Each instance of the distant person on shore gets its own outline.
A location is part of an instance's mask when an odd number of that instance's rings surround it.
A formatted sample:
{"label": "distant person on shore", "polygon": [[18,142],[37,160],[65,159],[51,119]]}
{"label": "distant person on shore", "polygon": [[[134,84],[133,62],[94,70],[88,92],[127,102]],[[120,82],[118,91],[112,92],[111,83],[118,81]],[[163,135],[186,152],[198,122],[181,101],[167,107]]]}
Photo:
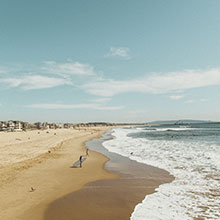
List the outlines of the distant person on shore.
{"label": "distant person on shore", "polygon": [[89,149],[87,147],[86,152],[86,156],[89,156]]}
{"label": "distant person on shore", "polygon": [[32,186],[29,192],[34,192],[35,190]]}
{"label": "distant person on shore", "polygon": [[80,163],[80,167],[82,167],[82,154],[79,159]]}

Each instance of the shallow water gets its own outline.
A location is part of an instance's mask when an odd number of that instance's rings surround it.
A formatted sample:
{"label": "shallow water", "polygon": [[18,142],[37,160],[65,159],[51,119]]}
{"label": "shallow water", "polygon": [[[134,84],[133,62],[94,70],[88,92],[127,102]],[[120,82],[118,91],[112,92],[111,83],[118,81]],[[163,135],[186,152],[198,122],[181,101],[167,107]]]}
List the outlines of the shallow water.
{"label": "shallow water", "polygon": [[157,192],[146,197],[143,202],[137,205],[130,219],[136,220],[151,219],[149,220],[196,219],[220,219],[220,127],[218,124],[212,125],[191,125],[186,127],[174,126],[166,126],[138,128],[114,129],[112,134],[115,138],[102,143],[108,150],[122,155],[134,160],[164,169],[168,171],[175,176],[175,180],[171,183],[162,185],[157,189]]}

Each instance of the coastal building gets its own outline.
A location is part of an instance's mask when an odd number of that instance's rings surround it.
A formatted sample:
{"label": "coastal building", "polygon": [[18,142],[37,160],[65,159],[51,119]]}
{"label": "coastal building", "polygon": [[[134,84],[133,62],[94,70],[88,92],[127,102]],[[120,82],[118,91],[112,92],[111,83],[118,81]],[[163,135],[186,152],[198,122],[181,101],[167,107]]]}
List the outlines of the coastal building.
{"label": "coastal building", "polygon": [[36,129],[36,126],[33,124],[31,124],[27,122],[21,122],[23,127],[22,130],[26,131],[27,130],[32,130]]}
{"label": "coastal building", "polygon": [[5,131],[7,128],[7,124],[3,121],[1,121],[0,124],[0,131]]}
{"label": "coastal building", "polygon": [[71,124],[69,123],[64,123],[64,128],[67,129],[71,128]]}
{"label": "coastal building", "polygon": [[50,123],[52,124],[49,124],[49,128],[52,129],[56,129],[57,127],[58,126],[54,123]]}
{"label": "coastal building", "polygon": [[[38,130],[55,129],[73,129],[90,127],[105,126],[110,126],[117,125],[115,124],[103,122],[98,122],[80,123],[76,124],[72,123],[56,123],[40,122],[36,122],[32,124],[27,122],[11,120],[7,121],[0,121],[0,131],[6,131],[10,132],[17,131],[24,131],[38,129]],[[116,124],[118,125],[120,125],[120,124]]]}
{"label": "coastal building", "polygon": [[14,121],[15,127],[14,125],[14,130],[17,131],[22,131],[23,130],[23,126],[22,122],[18,121]]}
{"label": "coastal building", "polygon": [[32,129],[36,129],[36,126],[28,123],[29,122],[18,121],[11,120],[7,121],[0,121],[0,131],[14,132],[15,131],[23,131]]}
{"label": "coastal building", "polygon": [[12,131],[10,132],[14,131],[15,127],[15,123],[11,120],[9,122],[8,120],[7,131]]}

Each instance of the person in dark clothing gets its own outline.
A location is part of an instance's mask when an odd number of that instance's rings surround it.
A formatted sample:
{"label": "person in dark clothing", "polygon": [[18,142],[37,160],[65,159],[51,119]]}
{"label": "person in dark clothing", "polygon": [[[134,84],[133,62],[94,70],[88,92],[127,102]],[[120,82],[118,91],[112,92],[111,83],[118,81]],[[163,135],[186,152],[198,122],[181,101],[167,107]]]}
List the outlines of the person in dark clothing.
{"label": "person in dark clothing", "polygon": [[79,159],[80,163],[80,167],[82,167],[82,154]]}

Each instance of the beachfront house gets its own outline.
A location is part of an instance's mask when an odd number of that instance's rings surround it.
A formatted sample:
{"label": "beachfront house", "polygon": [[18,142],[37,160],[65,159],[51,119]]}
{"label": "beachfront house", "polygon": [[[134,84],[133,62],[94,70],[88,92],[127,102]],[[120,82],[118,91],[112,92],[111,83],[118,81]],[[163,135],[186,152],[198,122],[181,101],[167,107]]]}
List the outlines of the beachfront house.
{"label": "beachfront house", "polygon": [[52,124],[49,124],[49,128],[52,129],[56,129],[57,127],[58,126],[54,123],[50,123]]}
{"label": "beachfront house", "polygon": [[32,129],[30,128],[34,125],[32,125],[27,122],[21,122],[22,124],[22,130],[27,131],[25,130]]}
{"label": "beachfront house", "polygon": [[6,122],[2,121],[0,123],[0,131],[5,131],[7,129],[7,125]]}
{"label": "beachfront house", "polygon": [[35,128],[40,130],[49,129],[50,128],[50,124],[49,124],[46,122],[40,123],[42,122],[37,122],[35,123],[34,124]]}
{"label": "beachfront house", "polygon": [[18,131],[23,131],[35,129],[37,128],[37,126],[33,124],[31,124],[27,122],[19,121],[10,120],[8,121],[0,121],[0,131],[5,131],[9,132]]}
{"label": "beachfront house", "polygon": [[17,131],[22,131],[23,129],[23,127],[22,122],[18,121],[14,121],[15,125],[14,130]]}
{"label": "beachfront house", "polygon": [[9,122],[8,120],[7,131],[11,131],[11,132],[15,130],[15,125],[14,121],[10,120]]}

